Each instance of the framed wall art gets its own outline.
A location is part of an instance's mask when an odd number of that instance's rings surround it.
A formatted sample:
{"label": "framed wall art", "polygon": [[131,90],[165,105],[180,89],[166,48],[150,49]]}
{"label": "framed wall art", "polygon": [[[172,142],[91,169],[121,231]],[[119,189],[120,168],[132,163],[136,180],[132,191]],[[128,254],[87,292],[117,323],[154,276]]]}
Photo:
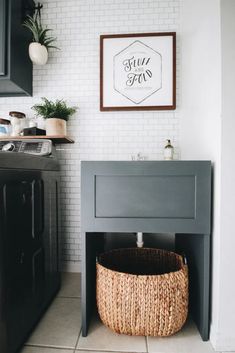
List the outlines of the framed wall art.
{"label": "framed wall art", "polygon": [[176,108],[176,32],[165,32],[161,33],[124,34],[116,35],[100,35],[100,111],[106,111],[131,110],[172,110]]}

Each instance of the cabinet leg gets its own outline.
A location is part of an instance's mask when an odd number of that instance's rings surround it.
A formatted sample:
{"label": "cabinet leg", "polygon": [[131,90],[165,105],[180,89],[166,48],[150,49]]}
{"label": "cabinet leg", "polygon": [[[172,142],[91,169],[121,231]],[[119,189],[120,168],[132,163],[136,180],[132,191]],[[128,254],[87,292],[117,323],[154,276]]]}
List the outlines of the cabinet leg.
{"label": "cabinet leg", "polygon": [[89,324],[95,307],[96,297],[96,258],[97,254],[102,250],[103,244],[103,235],[98,233],[87,233],[85,231],[82,235],[82,336],[85,337],[87,336]]}
{"label": "cabinet leg", "polygon": [[189,282],[190,304],[190,310],[200,333],[203,341],[207,341],[209,339],[210,301],[210,237],[208,234],[204,235],[198,234],[192,235],[180,234],[176,234],[175,240],[176,242],[176,251],[185,253],[188,261],[189,269]]}

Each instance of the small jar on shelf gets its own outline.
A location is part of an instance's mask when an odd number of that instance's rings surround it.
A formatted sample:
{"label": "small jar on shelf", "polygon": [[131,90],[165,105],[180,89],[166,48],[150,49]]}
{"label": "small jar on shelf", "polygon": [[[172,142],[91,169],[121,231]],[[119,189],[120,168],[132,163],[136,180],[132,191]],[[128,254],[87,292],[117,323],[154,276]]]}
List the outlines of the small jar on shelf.
{"label": "small jar on shelf", "polygon": [[8,113],[11,117],[12,132],[11,135],[14,136],[20,136],[21,133],[26,126],[27,126],[26,121],[26,116],[24,113],[15,111],[12,111]]}
{"label": "small jar on shelf", "polygon": [[11,132],[11,124],[9,120],[8,119],[0,118],[0,136],[9,136]]}

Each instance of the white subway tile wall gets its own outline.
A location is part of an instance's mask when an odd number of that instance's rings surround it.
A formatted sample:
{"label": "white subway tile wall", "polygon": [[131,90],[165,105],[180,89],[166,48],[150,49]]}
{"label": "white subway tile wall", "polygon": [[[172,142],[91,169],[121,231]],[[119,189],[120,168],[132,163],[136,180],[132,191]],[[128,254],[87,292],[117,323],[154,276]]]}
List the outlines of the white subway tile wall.
{"label": "white subway tile wall", "polygon": [[[41,97],[46,97],[53,100],[63,98],[71,105],[79,106],[79,110],[71,119],[68,124],[68,134],[75,140],[75,144],[67,145],[57,145],[57,152],[61,167],[61,222],[64,241],[62,245],[63,261],[75,265],[79,265],[81,254],[80,227],[80,160],[130,160],[132,155],[136,156],[139,152],[150,160],[162,159],[164,143],[167,138],[171,139],[176,151],[176,158],[180,158],[179,141],[179,110],[172,111],[99,112],[99,34],[135,33],[150,32],[175,31],[179,33],[180,27],[180,8],[181,0],[43,0],[42,20],[49,28],[53,29],[53,33],[57,38],[57,45],[61,50],[51,49],[48,63],[44,66],[34,66],[33,97],[13,98],[0,98],[0,116],[5,118],[10,110],[17,110],[25,112],[28,117],[33,117],[32,105],[39,102]],[[179,36],[177,36],[177,108],[180,103],[179,91],[180,77],[180,49]]]}

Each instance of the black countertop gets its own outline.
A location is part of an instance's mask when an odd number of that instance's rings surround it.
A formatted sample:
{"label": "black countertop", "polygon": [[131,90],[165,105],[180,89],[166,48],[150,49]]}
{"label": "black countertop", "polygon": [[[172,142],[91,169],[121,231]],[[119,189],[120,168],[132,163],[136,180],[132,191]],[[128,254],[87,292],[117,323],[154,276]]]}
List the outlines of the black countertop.
{"label": "black countertop", "polygon": [[48,157],[42,157],[28,154],[24,153],[4,152],[0,152],[0,170],[7,169],[11,169],[34,170],[53,170],[57,171],[60,169],[58,161],[55,157],[52,156]]}

